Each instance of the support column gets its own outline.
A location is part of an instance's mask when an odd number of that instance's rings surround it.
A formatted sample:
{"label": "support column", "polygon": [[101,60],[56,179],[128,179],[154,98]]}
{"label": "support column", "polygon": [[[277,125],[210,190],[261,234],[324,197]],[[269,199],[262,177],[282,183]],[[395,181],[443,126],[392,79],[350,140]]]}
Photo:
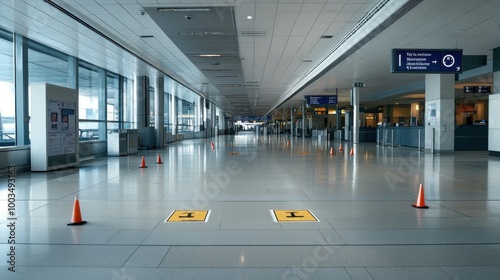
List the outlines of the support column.
{"label": "support column", "polygon": [[354,144],[358,144],[359,142],[359,130],[360,124],[359,103],[359,88],[355,86],[352,90],[352,95],[353,115],[353,136],[352,143]]}
{"label": "support column", "polygon": [[16,146],[30,145],[29,130],[29,122],[30,120],[28,86],[29,83],[28,78],[28,54],[27,39],[18,34],[15,34],[14,39],[14,55],[15,71],[14,75],[15,83],[15,96],[16,116]]}
{"label": "support column", "polygon": [[488,149],[491,156],[500,156],[500,110],[497,109],[500,108],[500,47],[493,50],[493,69],[494,81],[493,92],[489,96],[489,100],[488,133]]}
{"label": "support column", "polygon": [[290,137],[293,138],[294,126],[294,119],[293,108],[290,108],[291,118],[290,124],[291,122],[290,131]]}
{"label": "support column", "polygon": [[163,148],[164,146],[164,89],[164,78],[162,77],[157,79],[155,90],[155,120],[156,142],[156,148]]}
{"label": "support column", "polygon": [[[336,106],[336,131],[341,131],[342,129],[342,121],[341,123],[342,117],[342,111],[338,104]],[[336,135],[339,135],[339,140],[341,140],[341,138],[339,134]]]}
{"label": "support column", "polygon": [[303,101],[302,106],[302,139],[305,140],[305,136],[306,130],[305,126],[306,112],[305,113],[306,107],[306,101]]}
{"label": "support column", "polygon": [[346,106],[345,113],[345,117],[344,134],[344,138],[343,140],[349,141],[353,140],[351,138],[350,132],[350,128],[349,130],[351,124],[350,121],[350,117],[352,113],[351,110],[353,109],[348,109]]}
{"label": "support column", "polygon": [[426,124],[425,129],[425,148],[436,151],[454,151],[455,117],[455,93],[454,86],[455,82],[453,74],[426,74],[425,79],[425,95],[426,99],[425,106],[425,120]]}

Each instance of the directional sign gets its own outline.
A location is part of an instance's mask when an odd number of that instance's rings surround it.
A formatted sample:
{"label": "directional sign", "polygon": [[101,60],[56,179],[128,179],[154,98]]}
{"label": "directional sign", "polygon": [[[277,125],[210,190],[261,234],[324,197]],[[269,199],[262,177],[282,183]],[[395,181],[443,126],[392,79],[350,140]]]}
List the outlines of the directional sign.
{"label": "directional sign", "polygon": [[312,105],[333,105],[337,104],[337,95],[315,95],[311,96],[307,95],[309,96],[305,96],[306,102],[307,104]]}
{"label": "directional sign", "polygon": [[165,222],[206,222],[208,219],[210,212],[210,210],[176,210],[172,212],[172,213],[166,220]]}
{"label": "directional sign", "polygon": [[452,74],[457,73],[462,73],[462,50],[448,50],[432,49],[428,50],[422,49],[392,49],[392,67],[391,72],[396,73],[441,73],[443,74],[448,73]]}
{"label": "directional sign", "polygon": [[273,219],[277,222],[302,222],[306,221],[313,222],[319,222],[319,220],[308,210],[271,210],[271,215],[272,213]]}

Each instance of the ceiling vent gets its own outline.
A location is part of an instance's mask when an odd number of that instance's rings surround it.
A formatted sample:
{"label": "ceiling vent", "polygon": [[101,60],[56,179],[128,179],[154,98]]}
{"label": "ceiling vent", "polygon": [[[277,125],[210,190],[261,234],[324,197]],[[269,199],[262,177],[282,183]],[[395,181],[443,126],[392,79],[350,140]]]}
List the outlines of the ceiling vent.
{"label": "ceiling vent", "polygon": [[222,32],[178,32],[178,35],[183,36],[221,36],[226,35]]}
{"label": "ceiling vent", "polygon": [[157,8],[157,11],[160,12],[210,12],[213,10],[210,8],[201,7],[183,8],[172,8],[160,7],[162,8]]}

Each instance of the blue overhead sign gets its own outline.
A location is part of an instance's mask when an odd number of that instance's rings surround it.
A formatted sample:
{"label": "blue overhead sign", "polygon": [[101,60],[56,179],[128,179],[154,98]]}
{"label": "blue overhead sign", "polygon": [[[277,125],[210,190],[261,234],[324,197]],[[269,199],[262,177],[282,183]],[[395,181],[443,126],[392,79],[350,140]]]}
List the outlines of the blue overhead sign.
{"label": "blue overhead sign", "polygon": [[452,49],[454,50],[430,49],[392,49],[392,67],[391,72],[396,73],[440,73],[444,74],[449,73],[449,74],[462,73],[462,50]]}
{"label": "blue overhead sign", "polygon": [[337,104],[337,95],[321,95],[323,96],[317,95],[313,95],[315,96],[305,96],[306,102],[307,104],[312,105],[333,105]]}

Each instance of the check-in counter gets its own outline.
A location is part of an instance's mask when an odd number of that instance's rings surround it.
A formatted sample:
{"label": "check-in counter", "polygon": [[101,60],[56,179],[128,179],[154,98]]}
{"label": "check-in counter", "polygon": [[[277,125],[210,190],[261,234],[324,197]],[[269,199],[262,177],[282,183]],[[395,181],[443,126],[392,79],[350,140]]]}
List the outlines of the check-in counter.
{"label": "check-in counter", "polygon": [[394,127],[378,126],[376,140],[377,138],[377,144],[384,146],[401,146],[418,148],[422,149],[425,148],[425,127],[421,126],[414,126],[404,127],[406,126]]}
{"label": "check-in counter", "polygon": [[455,135],[455,151],[466,151],[470,150],[483,151],[488,151],[488,125],[470,125],[468,126],[456,126]]}
{"label": "check-in counter", "polygon": [[377,128],[373,127],[360,127],[359,132],[359,142],[376,142],[377,136]]}
{"label": "check-in counter", "polygon": [[[425,129],[423,126],[405,127],[389,127],[379,126],[377,129],[377,144],[384,146],[399,146],[412,147],[424,149],[425,147]],[[455,151],[479,151],[481,150],[488,151],[488,125],[474,125],[472,126],[456,126],[454,139]]]}

